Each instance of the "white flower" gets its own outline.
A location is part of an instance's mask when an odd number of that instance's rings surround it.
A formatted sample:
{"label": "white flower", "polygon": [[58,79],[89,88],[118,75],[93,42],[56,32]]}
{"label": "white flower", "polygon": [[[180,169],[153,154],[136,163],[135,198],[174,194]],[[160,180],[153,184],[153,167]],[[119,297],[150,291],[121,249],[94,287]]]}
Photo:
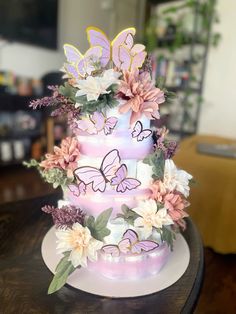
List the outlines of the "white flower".
{"label": "white flower", "polygon": [[142,234],[145,239],[146,239],[152,234],[152,230],[154,226],[156,228],[160,228],[164,225],[168,225],[173,224],[173,222],[171,218],[167,213],[167,212],[166,208],[157,209],[157,203],[153,200],[151,199],[143,201],[140,201],[137,208],[133,208],[132,210],[136,212],[140,217],[136,218],[134,222],[134,226],[137,227],[142,228]]}
{"label": "white flower", "polygon": [[164,176],[163,183],[166,189],[170,191],[176,190],[183,194],[186,197],[188,197],[190,188],[189,187],[189,180],[193,179],[192,178],[192,175],[183,170],[178,170],[172,159],[168,159],[165,161]]}
{"label": "white flower", "polygon": [[83,227],[80,223],[74,223],[71,229],[61,229],[57,230],[56,235],[58,239],[57,242],[58,243],[57,247],[58,253],[62,253],[67,251],[71,251],[70,255],[68,260],[71,261],[73,266],[76,267],[80,265],[83,267],[87,267],[87,258],[92,261],[97,261],[97,251],[103,246],[103,242],[97,240],[92,237],[90,231],[87,227]]}
{"label": "white flower", "polygon": [[120,73],[116,72],[112,69],[109,69],[104,72],[103,76],[95,76],[97,77],[89,76],[83,80],[79,80],[76,85],[79,89],[76,94],[76,96],[81,96],[86,95],[88,101],[97,100],[100,95],[103,94],[107,94],[110,92],[106,90],[113,84],[118,84],[119,82],[118,78],[120,75]]}

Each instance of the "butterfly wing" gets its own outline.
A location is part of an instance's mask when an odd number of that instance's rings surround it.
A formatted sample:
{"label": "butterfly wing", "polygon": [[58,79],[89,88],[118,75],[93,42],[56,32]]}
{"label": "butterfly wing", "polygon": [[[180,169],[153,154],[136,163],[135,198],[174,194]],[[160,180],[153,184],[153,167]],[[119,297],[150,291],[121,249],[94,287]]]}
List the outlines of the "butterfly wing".
{"label": "butterfly wing", "polygon": [[78,179],[84,183],[85,185],[92,184],[92,188],[95,192],[97,191],[104,192],[105,190],[106,184],[105,179],[102,174],[100,170],[94,167],[84,166],[77,168],[74,172]]}
{"label": "butterfly wing", "polygon": [[93,113],[90,117],[91,120],[94,124],[94,126],[98,132],[102,130],[104,127],[105,123],[105,119],[104,115],[100,112],[97,111]]}
{"label": "butterfly wing", "polygon": [[141,253],[143,251],[147,252],[151,251],[155,249],[159,246],[158,243],[157,243],[153,241],[147,240],[143,240],[145,241],[141,241],[136,243],[132,246],[131,251],[132,253],[137,254]]}
{"label": "butterfly wing", "polygon": [[129,239],[129,240],[132,245],[136,243],[138,240],[138,235],[135,231],[131,229],[127,229],[125,233],[123,235],[122,239]]}
{"label": "butterfly wing", "polygon": [[131,71],[136,69],[140,68],[145,60],[147,53],[145,51],[141,51],[139,52],[132,57],[132,59],[130,69]]}
{"label": "butterfly wing", "polygon": [[103,246],[101,250],[102,250],[102,252],[108,255],[111,255],[113,257],[118,257],[120,255],[120,251],[118,246],[114,245],[106,245],[104,246]]}
{"label": "butterfly wing", "polygon": [[97,130],[93,122],[89,119],[85,118],[85,119],[78,120],[77,122],[77,126],[80,130],[85,131],[90,134],[97,134]]}
{"label": "butterfly wing", "polygon": [[76,66],[73,65],[68,63],[65,63],[64,66],[64,68],[66,72],[69,76],[74,78],[77,79],[79,78],[79,74],[77,69]]}
{"label": "butterfly wing", "polygon": [[110,60],[111,50],[110,45],[111,45],[109,40],[106,35],[103,31],[95,27],[88,27],[86,30],[87,33],[87,37],[91,47],[98,46],[102,48],[102,52],[100,60],[102,66],[105,67]]}
{"label": "butterfly wing", "polygon": [[122,164],[117,170],[114,177],[111,179],[110,183],[112,186],[120,184],[120,182],[126,178],[127,172],[127,168],[125,164]]}
{"label": "butterfly wing", "polygon": [[83,56],[79,51],[77,48],[72,45],[68,44],[66,44],[62,47],[64,48],[64,53],[66,57],[68,62],[73,64],[77,64],[83,57]]}
{"label": "butterfly wing", "polygon": [[111,134],[115,127],[118,121],[118,118],[114,117],[110,117],[105,120],[104,131],[105,135]]}
{"label": "butterfly wing", "polygon": [[101,165],[101,171],[107,180],[110,181],[114,176],[116,172],[120,165],[120,162],[121,158],[120,158],[118,150],[114,149],[115,150],[110,151],[104,158]]}
{"label": "butterfly wing", "polygon": [[119,49],[119,64],[117,64],[117,67],[122,70],[125,71],[130,70],[132,59],[130,52],[127,47],[127,46],[122,45]]}
{"label": "butterfly wing", "polygon": [[69,184],[71,185],[68,185],[69,190],[73,193],[73,195],[78,197],[80,194],[80,192],[77,185],[73,184]]}
{"label": "butterfly wing", "polygon": [[129,239],[127,237],[126,239],[122,239],[119,243],[118,245],[119,249],[122,253],[127,254],[129,251],[130,253],[131,247],[131,243]]}
{"label": "butterfly wing", "polygon": [[137,137],[142,131],[143,127],[142,128],[142,123],[139,121],[137,121],[133,129],[132,133],[131,133],[133,138]]}
{"label": "butterfly wing", "polygon": [[77,67],[79,74],[83,77],[87,74],[91,75],[91,72],[95,70],[95,62],[97,62],[101,56],[102,52],[102,48],[97,46],[96,46],[88,49],[82,59],[78,62]]}
{"label": "butterfly wing", "polygon": [[144,139],[148,138],[152,133],[153,132],[149,129],[146,129],[142,131],[137,137],[137,141],[142,141]]}
{"label": "butterfly wing", "polygon": [[117,193],[118,192],[124,193],[127,190],[132,190],[136,188],[141,185],[141,182],[139,180],[132,178],[127,178],[125,179],[119,183],[116,189]]}
{"label": "butterfly wing", "polygon": [[82,194],[84,195],[86,192],[86,185],[82,182],[81,181],[78,185],[72,184],[68,185],[69,190],[73,193],[73,195],[78,197]]}
{"label": "butterfly wing", "polygon": [[[133,36],[134,36],[136,31],[135,28],[127,28],[118,34],[114,39],[111,44],[112,48],[112,60],[117,67],[120,68],[121,64],[124,63],[124,59],[123,58],[123,63],[120,58],[121,54],[120,50],[121,46],[126,48],[125,49],[128,51],[130,50],[133,44]],[[122,53],[124,53],[124,50],[122,50]]]}

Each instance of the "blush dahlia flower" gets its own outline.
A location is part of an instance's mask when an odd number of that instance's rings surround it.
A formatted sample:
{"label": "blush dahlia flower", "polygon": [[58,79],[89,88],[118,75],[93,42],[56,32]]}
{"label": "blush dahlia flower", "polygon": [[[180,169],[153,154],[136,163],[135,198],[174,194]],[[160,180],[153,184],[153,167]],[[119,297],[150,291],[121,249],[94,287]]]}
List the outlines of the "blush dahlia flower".
{"label": "blush dahlia flower", "polygon": [[149,72],[144,72],[140,74],[138,70],[130,72],[128,71],[124,72],[123,78],[120,82],[118,92],[118,96],[128,101],[120,107],[120,113],[125,113],[130,110],[132,111],[130,120],[130,124],[135,123],[143,114],[150,119],[159,118],[159,114],[158,109],[159,109],[159,105],[165,101],[164,92],[157,88],[155,86],[151,79]]}
{"label": "blush dahlia flower", "polygon": [[47,158],[40,163],[40,167],[45,168],[43,169],[48,170],[54,168],[59,168],[65,170],[67,174],[67,177],[73,177],[73,171],[76,169],[78,160],[80,155],[79,148],[79,144],[76,138],[74,137],[68,137],[64,139],[63,139],[61,143],[61,147],[54,146],[54,154],[49,153],[44,156]]}
{"label": "blush dahlia flower", "polygon": [[175,191],[169,192],[165,187],[161,181],[156,181],[152,184],[151,188],[152,192],[152,198],[159,202],[163,204],[165,208],[166,208],[169,215],[172,219],[173,221],[177,221],[183,218],[188,216],[188,215],[184,210],[189,204],[183,196],[179,193]]}

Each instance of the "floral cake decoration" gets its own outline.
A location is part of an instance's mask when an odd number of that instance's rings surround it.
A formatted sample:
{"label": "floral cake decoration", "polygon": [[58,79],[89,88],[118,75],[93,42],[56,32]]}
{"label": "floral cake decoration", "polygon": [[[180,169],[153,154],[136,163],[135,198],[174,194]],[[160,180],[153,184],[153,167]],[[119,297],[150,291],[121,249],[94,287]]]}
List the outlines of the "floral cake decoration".
{"label": "floral cake decoration", "polygon": [[188,205],[189,187],[192,176],[186,172],[177,168],[171,159],[178,148],[176,143],[167,139],[168,130],[164,128],[154,130],[145,128],[140,120],[144,116],[151,120],[159,118],[159,105],[165,102],[169,93],[157,87],[150,74],[150,66],[145,47],[141,44],[134,44],[135,28],[129,28],[122,31],[111,42],[104,33],[96,27],[90,27],[86,30],[90,48],[83,54],[75,47],[68,44],[64,45],[66,61],[62,69],[65,80],[64,84],[60,86],[48,86],[52,92],[52,96],[32,101],[30,105],[33,109],[44,107],[53,107],[52,116],[66,115],[73,136],[63,139],[60,146],[55,146],[53,153],[47,153],[41,161],[32,160],[24,163],[29,167],[36,167],[45,181],[56,187],[68,188],[77,197],[86,194],[89,187],[95,192],[103,193],[108,186],[119,194],[139,188],[141,182],[135,178],[128,176],[127,165],[121,159],[119,150],[115,149],[108,152],[103,158],[100,167],[78,166],[81,154],[79,141],[77,135],[81,132],[90,135],[99,134],[108,137],[115,132],[118,121],[116,116],[106,116],[110,109],[118,106],[118,100],[124,100],[119,107],[120,116],[130,111],[130,137],[138,143],[153,138],[153,148],[143,161],[152,168],[152,182],[149,187],[150,195],[148,199],[139,201],[136,207],[131,208],[124,204],[120,212],[114,219],[121,219],[129,226],[123,235],[122,239],[117,245],[105,243],[104,238],[110,235],[108,222],[112,214],[112,208],[105,208],[96,218],[78,207],[70,205],[64,205],[59,208],[47,205],[42,208],[44,212],[51,215],[56,229],[57,243],[57,252],[64,254],[55,271],[54,277],[49,287],[48,293],[52,293],[60,289],[66,282],[67,278],[76,268],[86,267],[88,261],[96,261],[99,254],[107,254],[113,256],[139,254],[157,249],[159,245],[152,237],[153,233],[158,233],[163,241],[167,242],[172,250],[176,232],[181,228],[185,228],[184,218],[188,216],[186,209]]}

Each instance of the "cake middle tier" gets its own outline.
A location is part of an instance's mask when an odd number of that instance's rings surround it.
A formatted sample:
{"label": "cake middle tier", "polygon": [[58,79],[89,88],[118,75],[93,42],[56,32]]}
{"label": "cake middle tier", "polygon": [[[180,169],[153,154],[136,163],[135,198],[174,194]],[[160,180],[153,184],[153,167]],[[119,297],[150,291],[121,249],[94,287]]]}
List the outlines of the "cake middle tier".
{"label": "cake middle tier", "polygon": [[103,193],[99,192],[95,192],[90,188],[88,188],[86,195],[77,196],[68,188],[64,188],[64,200],[69,204],[78,207],[84,211],[87,215],[91,215],[97,217],[100,213],[109,208],[112,208],[111,218],[116,218],[117,214],[122,212],[121,208],[122,208],[123,203],[130,208],[136,207],[139,201],[147,199],[151,197],[151,192],[148,188],[144,189],[139,188],[131,191],[127,191],[124,193],[119,193],[113,190],[103,192]]}

